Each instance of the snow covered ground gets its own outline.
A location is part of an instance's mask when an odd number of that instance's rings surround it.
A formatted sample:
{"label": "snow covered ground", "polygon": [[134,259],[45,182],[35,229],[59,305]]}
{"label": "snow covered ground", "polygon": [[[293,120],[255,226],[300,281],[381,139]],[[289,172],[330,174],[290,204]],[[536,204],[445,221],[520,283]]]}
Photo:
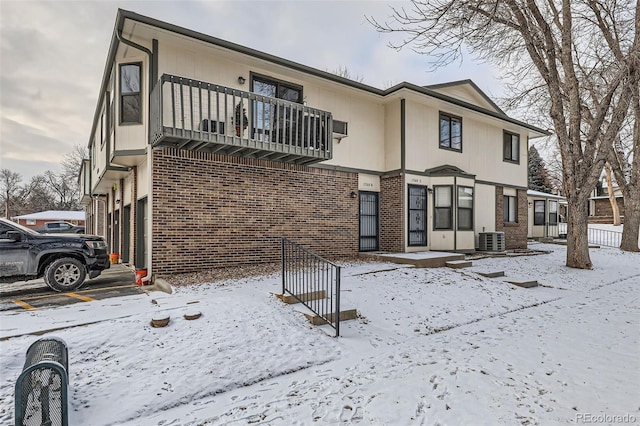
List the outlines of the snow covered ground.
{"label": "snow covered ground", "polygon": [[[341,324],[341,337],[336,339],[321,327],[311,327],[291,305],[284,305],[272,295],[281,288],[278,275],[176,288],[174,295],[160,293],[84,303],[55,309],[1,313],[0,338],[56,327],[69,327],[50,333],[67,341],[70,355],[70,425],[215,425],[258,424],[281,425],[339,424],[388,425],[535,425],[603,423],[640,423],[640,255],[607,248],[590,250],[595,269],[585,272],[564,267],[565,247],[533,243],[530,248],[552,251],[548,254],[474,260],[472,269],[420,269],[386,263],[356,263],[343,267],[343,308],[357,308],[360,318]],[[22,336],[0,341],[0,424],[13,422],[13,387],[24,362],[25,350],[37,336]],[[500,278],[484,278],[473,271],[504,270],[508,276],[537,279],[542,286],[528,289],[513,286]],[[171,321],[166,328],[152,328],[148,323],[159,313],[170,313]],[[203,316],[189,322],[182,316],[197,309]],[[93,324],[73,327],[93,320]]]}

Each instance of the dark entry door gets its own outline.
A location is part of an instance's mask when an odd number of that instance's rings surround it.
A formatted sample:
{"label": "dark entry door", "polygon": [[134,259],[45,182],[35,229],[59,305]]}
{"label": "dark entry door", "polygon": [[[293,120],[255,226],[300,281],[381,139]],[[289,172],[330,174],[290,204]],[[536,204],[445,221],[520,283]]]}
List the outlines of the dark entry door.
{"label": "dark entry door", "polygon": [[122,230],[122,248],[121,259],[123,259],[123,262],[128,263],[130,262],[130,230],[131,210],[131,206],[129,205],[124,207],[123,211]]}
{"label": "dark entry door", "polygon": [[136,212],[136,244],[135,263],[135,267],[139,269],[146,268],[147,252],[147,197],[137,201]]}
{"label": "dark entry door", "polygon": [[379,194],[375,192],[360,192],[360,210],[359,219],[360,224],[359,251],[375,251],[379,250]]}
{"label": "dark entry door", "polygon": [[408,221],[409,225],[408,230],[408,234],[409,238],[408,243],[409,246],[427,246],[427,228],[426,224],[427,212],[427,188],[423,186],[409,185],[409,192]]}
{"label": "dark entry door", "polygon": [[119,210],[115,210],[114,215],[113,236],[114,239],[112,252],[117,253],[119,253],[120,247],[120,212]]}

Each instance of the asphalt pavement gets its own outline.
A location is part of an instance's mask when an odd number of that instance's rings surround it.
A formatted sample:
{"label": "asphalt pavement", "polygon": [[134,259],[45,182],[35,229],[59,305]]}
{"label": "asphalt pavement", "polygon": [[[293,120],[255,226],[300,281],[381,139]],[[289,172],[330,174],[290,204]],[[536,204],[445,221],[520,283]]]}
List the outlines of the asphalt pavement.
{"label": "asphalt pavement", "polygon": [[0,283],[0,311],[15,309],[35,309],[47,306],[55,306],[101,299],[142,293],[144,288],[135,284],[135,274],[131,268],[123,264],[115,264],[94,279],[89,279],[78,289],[72,292],[56,292],[46,285],[42,278],[34,280],[11,283]]}

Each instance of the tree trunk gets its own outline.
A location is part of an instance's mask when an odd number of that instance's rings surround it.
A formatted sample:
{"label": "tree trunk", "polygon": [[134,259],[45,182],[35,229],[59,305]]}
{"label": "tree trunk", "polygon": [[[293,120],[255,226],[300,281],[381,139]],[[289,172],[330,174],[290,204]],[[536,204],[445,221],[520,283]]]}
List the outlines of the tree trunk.
{"label": "tree trunk", "polygon": [[605,173],[608,189],[608,195],[611,206],[612,207],[613,223],[614,226],[620,226],[621,222],[620,221],[620,214],[614,191],[612,180],[612,170],[610,165],[607,161],[605,164]]}
{"label": "tree trunk", "polygon": [[623,193],[625,204],[624,226],[620,249],[626,251],[639,252],[640,216],[640,197],[631,195],[631,190],[627,190],[628,193]]}
{"label": "tree trunk", "polygon": [[587,208],[587,200],[573,199],[568,199],[568,206],[567,243],[567,249],[566,266],[581,269],[592,269],[592,264],[590,258],[588,245]]}

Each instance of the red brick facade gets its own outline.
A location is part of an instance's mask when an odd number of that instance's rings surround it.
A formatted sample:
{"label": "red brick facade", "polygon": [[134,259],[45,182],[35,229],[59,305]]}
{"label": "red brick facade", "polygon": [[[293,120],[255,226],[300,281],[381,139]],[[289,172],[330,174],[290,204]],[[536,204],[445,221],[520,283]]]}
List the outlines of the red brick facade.
{"label": "red brick facade", "polygon": [[380,218],[380,250],[391,252],[404,252],[404,241],[403,224],[406,216],[404,207],[403,196],[403,187],[404,189],[403,175],[397,175],[393,176],[382,176],[380,179],[380,208],[379,212]]}
{"label": "red brick facade", "polygon": [[277,262],[280,258],[280,237],[285,236],[329,259],[358,254],[358,200],[350,197],[351,192],[358,190],[357,174],[254,159],[172,149],[162,149],[153,151],[153,272],[159,274],[181,273],[255,262]]}
{"label": "red brick facade", "polygon": [[503,198],[504,192],[503,187],[496,186],[496,232],[505,232],[505,241],[506,249],[527,249],[528,217],[527,190],[517,189],[517,222],[504,222],[504,202]]}

